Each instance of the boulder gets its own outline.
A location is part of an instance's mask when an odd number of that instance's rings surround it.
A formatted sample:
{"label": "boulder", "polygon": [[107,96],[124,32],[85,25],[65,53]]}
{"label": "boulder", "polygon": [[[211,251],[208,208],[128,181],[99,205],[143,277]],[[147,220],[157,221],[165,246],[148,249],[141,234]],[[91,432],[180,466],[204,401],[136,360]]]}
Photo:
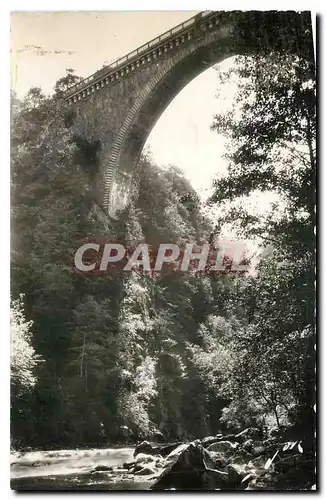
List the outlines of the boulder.
{"label": "boulder", "polygon": [[151,444],[147,441],[144,441],[139,444],[136,447],[134,451],[133,456],[135,457],[140,453],[148,454],[152,454],[153,450],[153,448]]}
{"label": "boulder", "polygon": [[204,468],[204,466],[201,453],[196,445],[192,443],[181,445],[171,452],[167,458],[171,462],[168,466],[161,474],[151,487],[151,490],[163,490],[171,488],[182,489],[187,489],[190,487],[194,487],[197,489],[202,487],[201,476],[198,472],[198,467]]}
{"label": "boulder", "polygon": [[251,453],[254,446],[254,441],[251,439],[246,439],[248,440],[244,441],[240,447],[241,450],[244,450],[250,453]]}
{"label": "boulder", "polygon": [[105,480],[109,477],[108,476],[107,472],[99,471],[94,471],[96,472],[92,472],[92,479]]}
{"label": "boulder", "polygon": [[303,469],[309,469],[314,470],[314,460],[305,460],[302,454],[294,454],[291,456],[283,457],[279,457],[279,460],[274,462],[274,467],[276,472],[282,473],[286,473],[290,470],[299,470],[302,472]]}
{"label": "boulder", "polygon": [[179,447],[182,443],[178,442],[174,443],[172,443],[167,445],[161,446],[153,447],[153,451],[158,454],[162,456],[162,457],[166,457],[174,450]]}
{"label": "boulder", "polygon": [[159,456],[156,460],[155,465],[156,467],[161,468],[165,467],[167,464],[167,463],[164,458],[160,457]]}
{"label": "boulder", "polygon": [[207,450],[209,451],[220,452],[232,452],[236,450],[239,445],[239,443],[232,443],[229,441],[219,441],[217,442],[212,444],[208,446]]}
{"label": "boulder", "polygon": [[136,462],[134,461],[132,462],[124,462],[122,466],[123,468],[128,469],[129,469],[135,466]]}
{"label": "boulder", "polygon": [[270,438],[264,440],[263,443],[264,446],[267,447],[274,447],[278,445],[279,443],[277,439],[272,437],[268,437]]}
{"label": "boulder", "polygon": [[166,456],[166,460],[170,460],[176,458],[174,457],[179,456],[182,451],[188,448],[189,444],[181,444],[178,446]]}
{"label": "boulder", "polygon": [[243,442],[249,439],[258,440],[262,439],[262,433],[260,429],[253,427],[249,427],[244,430],[236,435],[235,434],[235,439],[239,441]]}
{"label": "boulder", "polygon": [[245,491],[253,491],[257,489],[255,486],[256,484],[256,480],[257,482],[256,478],[254,478],[250,480],[245,488]]}
{"label": "boulder", "polygon": [[[224,468],[225,468],[227,464],[227,460],[226,459],[222,460],[222,454],[213,452],[209,452],[209,451],[203,448],[202,456],[204,465],[207,471],[208,469],[212,470],[219,471]],[[218,457],[216,460],[216,455],[218,455]]]}
{"label": "boulder", "polygon": [[265,447],[263,445],[259,445],[253,446],[252,451],[253,456],[257,457],[263,455],[267,451]]}
{"label": "boulder", "polygon": [[144,475],[152,475],[156,473],[157,471],[157,469],[147,466],[135,472],[135,476]]}
{"label": "boulder", "polygon": [[136,464],[128,470],[128,473],[133,474],[134,474],[139,471],[143,469],[143,465],[141,464]]}
{"label": "boulder", "polygon": [[246,489],[256,490],[271,491],[275,490],[274,484],[274,478],[272,474],[265,473],[250,481],[249,485]]}
{"label": "boulder", "polygon": [[236,439],[236,435],[234,434],[230,434],[223,436],[223,440],[231,441],[235,441]]}
{"label": "boulder", "polygon": [[221,453],[219,452],[209,451],[209,455],[210,455],[212,460],[214,464],[214,466],[213,468],[221,470],[222,469],[226,468],[228,461],[225,456]]}
{"label": "boulder", "polygon": [[223,490],[228,488],[228,473],[226,472],[216,470],[212,469],[209,469],[205,471],[204,475],[204,479],[203,481],[204,485],[203,489],[208,490]]}
{"label": "boulder", "polygon": [[256,480],[258,476],[257,475],[255,472],[256,471],[250,471],[243,477],[241,482],[241,486],[244,490],[253,480]]}
{"label": "boulder", "polygon": [[164,442],[164,436],[162,432],[158,430],[157,430],[153,433],[152,437],[155,442]]}
{"label": "boulder", "polygon": [[239,447],[236,452],[236,454],[232,456],[233,461],[236,462],[242,462],[248,460],[249,460],[252,458],[252,454],[245,450],[241,449]]}
{"label": "boulder", "polygon": [[236,465],[237,464],[230,464],[227,466],[228,478],[228,486],[232,488],[235,488],[239,487],[242,481],[243,477],[245,477],[245,473],[241,467]]}
{"label": "boulder", "polygon": [[151,490],[164,490],[174,488],[177,490],[201,490],[219,488],[222,484],[224,485],[228,475],[227,473],[213,469],[214,463],[208,451],[206,451],[198,440],[193,442],[179,447],[168,456],[170,462],[168,466],[160,475],[151,487]]}
{"label": "boulder", "polygon": [[113,467],[111,466],[103,465],[99,465],[94,468],[93,468],[91,472],[94,473],[92,472],[97,472],[112,471],[113,469]]}
{"label": "boulder", "polygon": [[264,456],[260,456],[253,458],[251,457],[250,461],[247,463],[247,467],[251,469],[264,469],[264,466],[266,462],[266,457]]}
{"label": "boulder", "polygon": [[137,463],[144,463],[144,464],[156,461],[156,459],[154,456],[143,453],[138,453],[135,459],[136,464]]}
{"label": "boulder", "polygon": [[201,442],[204,447],[208,447],[209,445],[214,443],[222,438],[224,436],[221,434],[219,434],[215,436],[209,436],[202,439]]}

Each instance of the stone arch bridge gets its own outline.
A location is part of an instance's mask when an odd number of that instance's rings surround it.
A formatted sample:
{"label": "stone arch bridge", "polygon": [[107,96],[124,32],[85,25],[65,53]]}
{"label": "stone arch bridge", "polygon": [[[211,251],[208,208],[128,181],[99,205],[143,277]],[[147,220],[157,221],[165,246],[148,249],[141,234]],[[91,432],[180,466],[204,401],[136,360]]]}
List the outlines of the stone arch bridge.
{"label": "stone arch bridge", "polygon": [[83,140],[99,144],[98,159],[98,169],[92,181],[93,199],[107,214],[114,216],[116,212],[126,206],[133,173],[147,138],[155,123],[168,105],[183,87],[205,69],[231,56],[256,52],[275,50],[300,52],[313,50],[312,40],[311,17],[309,12],[279,11],[204,11],[178,25],[130,53],[66,90],[63,97],[73,108],[76,114],[74,124],[75,134]]}

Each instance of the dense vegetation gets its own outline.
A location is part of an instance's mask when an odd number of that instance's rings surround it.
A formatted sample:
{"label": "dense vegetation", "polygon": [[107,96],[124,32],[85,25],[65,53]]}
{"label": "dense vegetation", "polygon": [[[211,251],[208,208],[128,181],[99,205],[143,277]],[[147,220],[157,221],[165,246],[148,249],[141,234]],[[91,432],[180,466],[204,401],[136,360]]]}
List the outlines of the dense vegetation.
{"label": "dense vegetation", "polygon": [[[314,268],[315,112],[314,69],[306,60],[272,55],[262,61],[260,57],[239,59],[233,71],[219,76],[222,83],[237,74],[239,90],[230,113],[215,116],[212,127],[229,138],[227,156],[229,163],[229,175],[215,181],[213,198],[208,203],[225,203],[225,210],[213,229],[211,221],[204,216],[197,194],[177,168],[159,169],[148,156],[142,157],[135,174],[131,203],[115,221],[98,217],[90,193],[92,161],[85,159],[85,142],[72,135],[72,115],[58,97],[46,98],[39,89],[31,89],[22,103],[12,98],[12,319],[13,331],[12,368],[12,440],[15,447],[56,447],[102,445],[147,437],[163,440],[200,437],[223,430],[239,430],[248,425],[258,426],[266,437],[272,432],[287,433],[290,438],[303,440],[305,448],[313,448],[315,385],[314,356]],[[129,275],[81,276],[72,271],[71,259],[78,242],[88,237],[106,235],[112,239],[159,242],[209,241],[214,231],[231,221],[246,237],[259,236],[270,248],[262,255],[256,273],[243,276],[222,275],[146,276],[136,272]],[[246,211],[243,200],[257,190],[277,192],[283,199],[276,212],[254,215]],[[57,85],[57,92],[66,83],[63,78]]]}

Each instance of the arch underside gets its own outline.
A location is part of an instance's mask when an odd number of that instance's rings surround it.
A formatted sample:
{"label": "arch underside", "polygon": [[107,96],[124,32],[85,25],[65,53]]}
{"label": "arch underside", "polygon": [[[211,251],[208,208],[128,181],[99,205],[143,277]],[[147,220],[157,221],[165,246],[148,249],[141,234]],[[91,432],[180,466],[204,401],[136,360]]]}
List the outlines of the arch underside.
{"label": "arch underside", "polygon": [[112,147],[108,166],[105,177],[104,200],[103,206],[105,211],[113,215],[118,210],[126,206],[128,199],[133,173],[147,139],[153,127],[166,108],[181,90],[192,80],[208,68],[230,57],[251,52],[249,48],[238,39],[234,34],[232,24],[224,27],[217,33],[209,33],[203,36],[201,40],[197,41],[195,47],[189,47],[181,53],[172,56],[144,87],[127,115]]}
{"label": "arch underside", "polygon": [[182,57],[179,61],[171,60],[170,65],[167,65],[152,78],[144,88],[128,114],[119,132],[112,148],[105,180],[104,209],[113,215],[119,209],[123,208],[127,203],[133,173],[147,139],[155,124],[164,111],[181,90],[191,81],[201,73],[210,67],[228,58],[240,53],[240,50],[236,50],[228,37],[226,39],[203,44]]}
{"label": "arch underside", "polygon": [[[121,149],[120,164],[122,171],[128,170],[132,172],[138,161],[147,139],[156,123],[169,105],[174,99],[190,82],[207,69],[224,60],[235,55],[236,52],[222,50],[221,48],[215,48],[215,50],[199,50],[173,68],[155,88],[148,97],[146,101],[141,108],[137,117],[128,130],[123,148]],[[134,159],[132,163],[124,161],[131,158]]]}

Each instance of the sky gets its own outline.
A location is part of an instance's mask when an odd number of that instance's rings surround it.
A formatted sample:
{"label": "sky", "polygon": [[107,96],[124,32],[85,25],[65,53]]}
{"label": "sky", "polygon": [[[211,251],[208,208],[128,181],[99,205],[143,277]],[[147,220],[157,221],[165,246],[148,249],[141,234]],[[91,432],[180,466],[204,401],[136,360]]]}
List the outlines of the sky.
{"label": "sky", "polygon": [[[198,11],[169,11],[113,12],[14,12],[11,17],[11,85],[19,97],[23,97],[31,86],[39,86],[47,93],[51,93],[56,80],[63,76],[66,68],[74,68],[77,74],[86,77],[98,69],[124,55],[174,26],[195,15]],[[234,93],[231,87],[225,96],[225,101],[216,99],[217,79],[215,68],[210,68],[189,83],[175,98],[156,123],[144,148],[149,148],[156,163],[162,166],[173,164],[181,168],[193,186],[204,199],[211,191],[212,181],[217,172],[225,172],[226,164],[222,157],[224,150],[224,140],[210,129],[214,113],[225,106]],[[229,60],[220,64],[225,67],[229,66],[233,61]]]}

